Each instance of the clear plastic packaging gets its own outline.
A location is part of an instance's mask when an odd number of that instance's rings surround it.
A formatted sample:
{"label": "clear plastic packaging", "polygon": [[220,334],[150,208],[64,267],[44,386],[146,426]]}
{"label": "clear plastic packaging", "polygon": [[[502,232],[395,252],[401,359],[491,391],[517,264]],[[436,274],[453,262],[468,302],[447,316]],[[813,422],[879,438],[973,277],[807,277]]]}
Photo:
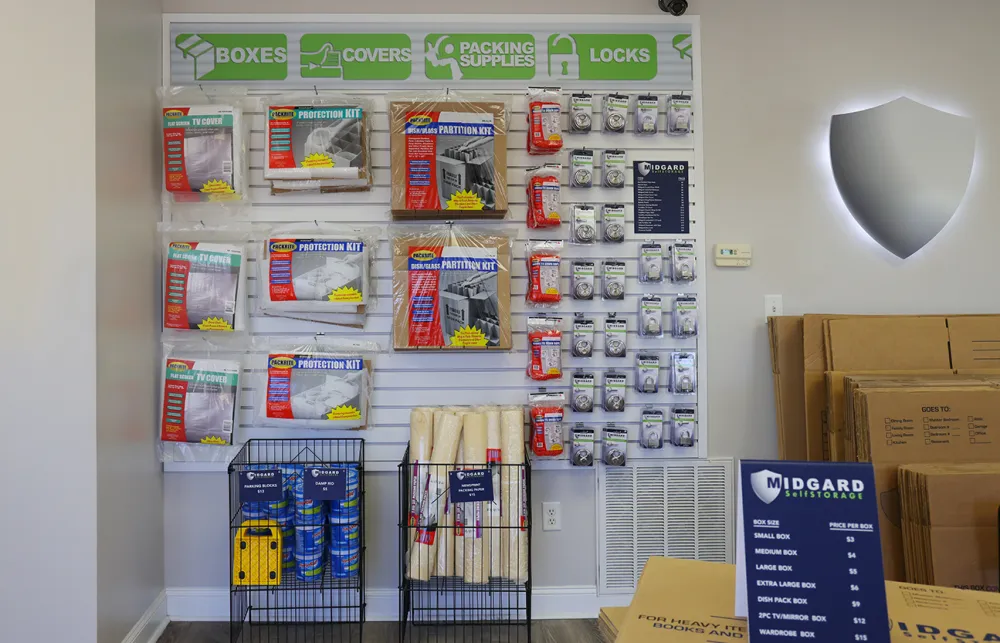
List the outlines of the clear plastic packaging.
{"label": "clear plastic packaging", "polygon": [[525,177],[527,208],[527,214],[526,221],[529,228],[555,227],[561,225],[561,166],[551,164],[527,169]]}
{"label": "clear plastic packaging", "polygon": [[624,318],[617,318],[616,314],[612,312],[605,320],[604,326],[605,334],[605,355],[609,357],[624,358],[627,353],[627,320]]}
{"label": "clear plastic packaging", "polygon": [[588,133],[592,130],[593,122],[593,95],[588,93],[573,93],[570,100],[570,131],[576,133]]}
{"label": "clear plastic packaging", "polygon": [[608,243],[623,243],[625,238],[626,223],[625,206],[622,204],[604,204],[602,208],[602,225],[604,241]]}
{"label": "clear plastic packaging", "polygon": [[593,206],[581,204],[576,204],[572,206],[572,231],[571,242],[576,244],[585,245],[591,245],[597,242],[597,225],[596,212]]}
{"label": "clear plastic packaging", "polygon": [[662,410],[649,408],[644,408],[641,413],[639,447],[647,449],[661,449],[664,443],[664,414]]}
{"label": "clear plastic packaging", "polygon": [[528,126],[527,150],[530,154],[539,155],[557,154],[562,148],[563,142],[561,123],[561,89],[557,87],[530,87],[528,91],[528,108],[527,112]]}
{"label": "clear plastic packaging", "polygon": [[624,300],[625,296],[626,280],[626,265],[624,261],[612,260],[605,260],[603,263],[602,275],[603,289],[602,287],[603,299],[608,300]]}
{"label": "clear plastic packaging", "polygon": [[682,95],[673,95],[668,98],[667,105],[667,134],[672,135],[681,136],[689,134],[691,130],[692,102],[690,97]]}
{"label": "clear plastic packaging", "polygon": [[575,318],[573,324],[571,352],[572,357],[588,358],[592,357],[594,346],[595,325],[594,321],[583,317],[582,313],[578,313]]}
{"label": "clear plastic packaging", "polygon": [[660,363],[659,356],[654,353],[639,353],[636,358],[636,376],[635,387],[637,392],[645,394],[653,394],[659,392],[659,373]]}
{"label": "clear plastic packaging", "polygon": [[609,466],[625,466],[627,458],[628,433],[626,429],[614,427],[614,424],[610,424],[603,430],[602,439],[603,450],[602,455],[602,459],[605,464]]}
{"label": "clear plastic packaging", "polygon": [[593,186],[594,168],[594,151],[586,149],[571,150],[569,155],[570,187],[581,188],[589,188]]}
{"label": "clear plastic packaging", "polygon": [[533,380],[540,381],[560,379],[563,373],[562,364],[562,318],[538,316],[527,318],[527,328],[529,347],[529,363],[527,369],[527,376]]}
{"label": "clear plastic packaging", "polygon": [[595,265],[593,261],[579,260],[572,262],[571,289],[574,300],[588,301],[593,299],[595,288]]}
{"label": "clear plastic packaging", "polygon": [[646,242],[640,247],[639,266],[639,281],[646,283],[658,283],[663,281],[664,275],[663,247],[661,244],[653,242]]}
{"label": "clear plastic packaging", "polygon": [[675,408],[672,413],[671,424],[671,431],[670,440],[672,445],[678,447],[692,447],[695,445],[696,427],[696,413],[694,408]]}
{"label": "clear plastic packaging", "polygon": [[604,374],[603,383],[603,409],[607,412],[624,413],[626,404],[627,378],[626,373],[621,373],[609,371]]}
{"label": "clear plastic packaging", "polygon": [[624,149],[611,149],[603,151],[603,186],[614,189],[623,189],[626,184],[626,161],[627,155]]}
{"label": "clear plastic packaging", "polygon": [[696,357],[694,353],[686,352],[673,352],[671,355],[670,373],[671,393],[683,395],[696,395],[697,387]]}
{"label": "clear plastic packaging", "polygon": [[672,335],[676,338],[686,338],[698,336],[698,305],[696,297],[692,296],[677,296],[674,301],[672,328]]}
{"label": "clear plastic packaging", "polygon": [[626,132],[627,116],[630,99],[628,95],[622,94],[608,94],[604,96],[602,109],[604,129],[605,132],[620,134]]}
{"label": "clear plastic packaging", "polygon": [[565,392],[549,392],[542,391],[529,394],[529,407],[531,448],[534,455],[542,457],[553,457],[561,455],[564,450],[563,422],[564,418]]}
{"label": "clear plastic packaging", "polygon": [[256,377],[256,424],[260,426],[280,426],[343,430],[367,428],[375,356],[381,349],[376,342],[317,336],[311,342],[299,343],[284,339],[258,339],[253,346]]}
{"label": "clear plastic packaging", "polygon": [[576,412],[589,413],[594,410],[595,397],[596,379],[593,373],[580,371],[574,373],[572,377],[572,385],[570,402],[572,410]]}
{"label": "clear plastic packaging", "polygon": [[594,463],[595,430],[587,428],[578,423],[571,431],[571,466],[577,466],[592,467]]}
{"label": "clear plastic packaging", "polygon": [[261,314],[294,317],[300,312],[326,316],[311,320],[346,325],[363,326],[366,314],[376,301],[374,265],[380,230],[376,228],[355,228],[315,223],[276,227],[259,247],[258,263],[258,308]]}
{"label": "clear plastic packaging", "polygon": [[526,301],[531,305],[542,307],[553,307],[559,304],[561,300],[561,279],[560,266],[563,241],[541,240],[533,240],[526,243],[526,259],[529,283],[526,293]]}
{"label": "clear plastic packaging", "polygon": [[469,94],[447,90],[420,94],[392,96],[389,103],[390,159],[392,190],[391,205],[394,218],[503,218],[508,208],[507,160],[507,139],[510,109],[509,101],[493,96]]}
{"label": "clear plastic packaging", "polygon": [[693,244],[684,242],[676,242],[670,246],[669,252],[671,269],[670,272],[670,278],[673,283],[688,283],[696,280],[696,259],[695,250]]}
{"label": "clear plastic packaging", "polygon": [[657,96],[653,95],[641,95],[637,97],[634,126],[634,130],[637,135],[652,135],[657,133],[658,129],[658,118],[659,100]]}
{"label": "clear plastic packaging", "polygon": [[643,337],[663,337],[663,309],[662,300],[659,296],[646,294],[640,299],[639,308],[639,334]]}
{"label": "clear plastic packaging", "polygon": [[248,161],[249,119],[244,118],[245,111],[253,110],[256,101],[247,97],[245,89],[238,90],[231,88],[169,87],[158,90],[161,107],[163,146],[164,203],[203,203],[224,204],[245,201],[248,197]]}
{"label": "clear plastic packaging", "polygon": [[243,371],[247,364],[246,350],[242,342],[227,338],[210,339],[203,337],[194,340],[164,344],[161,366],[161,387],[158,452],[162,461],[203,461],[219,462],[230,461],[240,445],[233,446],[234,431],[239,426]]}
{"label": "clear plastic packaging", "polygon": [[200,224],[189,225],[164,223],[159,225],[163,246],[163,309],[162,328],[165,335],[194,338],[199,332],[217,334],[247,332],[248,319],[246,278],[248,243],[264,235],[264,227],[247,224],[233,224],[210,228]]}

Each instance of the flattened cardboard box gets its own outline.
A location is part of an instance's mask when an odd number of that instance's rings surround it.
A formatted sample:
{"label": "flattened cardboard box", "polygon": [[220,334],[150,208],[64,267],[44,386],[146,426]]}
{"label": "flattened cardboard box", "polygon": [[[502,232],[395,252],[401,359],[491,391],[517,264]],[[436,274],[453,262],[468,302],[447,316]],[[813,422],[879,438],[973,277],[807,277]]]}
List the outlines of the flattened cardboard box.
{"label": "flattened cardboard box", "polygon": [[1000,316],[990,315],[986,316],[961,316],[948,318],[952,367],[956,369],[988,369],[1000,366]]}
{"label": "flattened cardboard box", "polygon": [[804,460],[808,459],[805,426],[803,346],[803,317],[790,316],[768,317],[769,340],[771,356],[778,437],[779,457],[784,460]]}

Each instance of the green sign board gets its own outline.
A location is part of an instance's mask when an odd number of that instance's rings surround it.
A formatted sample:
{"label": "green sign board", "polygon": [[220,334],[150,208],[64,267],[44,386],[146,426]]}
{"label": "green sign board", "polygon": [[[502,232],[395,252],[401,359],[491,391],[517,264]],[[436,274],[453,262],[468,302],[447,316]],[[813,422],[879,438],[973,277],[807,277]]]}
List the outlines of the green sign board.
{"label": "green sign board", "polygon": [[531,34],[443,34],[435,33],[427,35],[424,42],[424,65],[426,77],[433,80],[459,80],[532,79],[535,75],[536,66],[535,51],[535,37]]}
{"label": "green sign board", "polygon": [[194,81],[283,80],[288,76],[288,51],[286,35],[269,33],[249,34],[182,33],[176,36],[174,44],[184,57],[193,59]]}
{"label": "green sign board", "polygon": [[354,80],[404,80],[410,77],[412,68],[412,50],[410,37],[405,34],[346,33],[336,34],[310,34],[302,35],[300,42],[300,74],[302,78],[316,78]]}
{"label": "green sign board", "polygon": [[[651,80],[657,76],[657,39],[650,34],[554,34],[548,37],[548,57],[547,72],[549,77],[572,76],[581,80]],[[578,70],[578,74],[573,74],[574,67]]]}

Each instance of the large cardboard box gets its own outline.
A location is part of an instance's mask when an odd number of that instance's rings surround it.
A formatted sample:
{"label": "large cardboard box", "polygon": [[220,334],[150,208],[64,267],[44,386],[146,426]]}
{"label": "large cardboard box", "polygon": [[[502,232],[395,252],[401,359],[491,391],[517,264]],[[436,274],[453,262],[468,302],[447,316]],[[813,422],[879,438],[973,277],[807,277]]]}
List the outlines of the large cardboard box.
{"label": "large cardboard box", "polygon": [[952,367],[956,369],[987,369],[1000,367],[1000,315],[983,315],[981,316],[960,316],[948,318],[949,333]]}
{"label": "large cardboard box", "polygon": [[998,548],[997,511],[1000,506],[1000,463],[976,463],[972,464],[933,464],[900,466],[898,476],[907,582],[998,592]]}
{"label": "large cardboard box", "polygon": [[805,427],[804,386],[803,343],[803,321],[801,316],[768,317],[768,327],[775,401],[778,437],[779,457],[784,460],[808,460]]}

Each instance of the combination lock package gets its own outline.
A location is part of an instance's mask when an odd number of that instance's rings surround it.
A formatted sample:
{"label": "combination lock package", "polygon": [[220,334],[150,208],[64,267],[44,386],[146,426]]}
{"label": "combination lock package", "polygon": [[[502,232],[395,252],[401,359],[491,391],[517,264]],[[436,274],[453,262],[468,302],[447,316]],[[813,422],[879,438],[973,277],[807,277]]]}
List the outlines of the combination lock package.
{"label": "combination lock package", "polygon": [[662,410],[646,408],[642,410],[641,415],[639,447],[649,449],[658,449],[662,448],[664,441],[663,429],[664,427],[664,414]]}
{"label": "combination lock package", "polygon": [[391,229],[393,280],[393,345],[395,349],[491,349],[510,350],[513,345],[510,308],[512,239],[506,232],[442,225],[421,230],[406,225]]}
{"label": "combination lock package", "polygon": [[675,352],[671,354],[670,374],[671,390],[675,394],[685,394],[692,395],[696,393],[697,381],[696,362],[696,358],[695,354],[686,352]]}
{"label": "combination lock package", "polygon": [[656,134],[658,130],[657,126],[658,118],[659,98],[654,95],[641,95],[637,97],[634,131],[637,135],[649,135]]}
{"label": "combination lock package", "polygon": [[580,260],[572,262],[572,270],[571,283],[573,298],[577,300],[592,300],[594,295],[595,285],[595,264],[591,261]]}
{"label": "combination lock package", "polygon": [[670,275],[671,281],[675,283],[686,283],[694,281],[696,277],[696,258],[693,244],[677,242],[670,247],[670,264],[671,268]]}
{"label": "combination lock package", "polygon": [[608,372],[604,374],[603,383],[603,409],[608,412],[624,412],[626,403],[627,377],[624,373]]}
{"label": "combination lock package", "polygon": [[602,458],[605,464],[609,466],[625,466],[627,454],[628,434],[626,429],[617,428],[612,425],[608,425],[603,431],[602,439],[603,445],[603,453]]}
{"label": "combination lock package", "polygon": [[612,260],[607,260],[603,262],[602,278],[603,286],[603,298],[606,300],[623,300],[625,297],[626,265],[624,261]]}
{"label": "combination lock package", "polygon": [[612,133],[624,133],[626,128],[628,108],[630,100],[628,95],[618,94],[609,94],[604,96],[602,113],[603,117],[604,131]]}
{"label": "combination lock package", "polygon": [[531,228],[554,227],[561,225],[561,185],[561,166],[550,164],[544,166],[529,168],[526,172],[525,180],[527,205],[527,226]]}
{"label": "combination lock package", "polygon": [[563,143],[561,124],[561,90],[557,87],[533,87],[528,89],[528,135],[527,144],[529,154],[548,155],[557,153],[562,149]]}
{"label": "combination lock package", "polygon": [[636,377],[635,388],[640,393],[646,394],[657,393],[659,390],[659,373],[660,363],[658,355],[650,353],[639,353],[636,359]]}
{"label": "combination lock package", "polygon": [[588,413],[592,412],[594,408],[596,381],[593,373],[581,372],[575,372],[572,377],[571,407],[573,411],[578,412]]}
{"label": "combination lock package", "polygon": [[578,316],[574,319],[572,337],[571,353],[573,357],[590,358],[593,354],[595,329],[594,320],[583,318],[581,313]]}
{"label": "combination lock package", "polygon": [[640,249],[639,264],[639,281],[647,283],[657,283],[663,281],[664,275],[663,248],[661,244],[649,242],[643,243]]}
{"label": "combination lock package", "polygon": [[685,338],[697,336],[698,330],[698,308],[697,299],[693,296],[678,296],[674,302],[672,332],[673,337],[678,338]]}
{"label": "combination lock package", "polygon": [[693,447],[695,440],[695,431],[696,427],[695,410],[688,408],[677,408],[673,410],[672,416],[670,441],[672,445],[678,447]]}
{"label": "combination lock package", "polygon": [[603,183],[605,187],[619,189],[624,188],[626,183],[626,151],[619,149],[611,149],[603,151]]}
{"label": "combination lock package", "polygon": [[663,318],[663,309],[662,300],[659,296],[646,294],[640,299],[639,310],[639,334],[644,337],[663,337],[663,332],[662,320]]}
{"label": "combination lock package", "polygon": [[557,317],[529,317],[527,321],[527,327],[529,346],[529,364],[527,370],[527,376],[533,380],[541,381],[562,378],[562,319]]}
{"label": "combination lock package", "polygon": [[526,258],[529,282],[525,300],[531,305],[543,307],[554,307],[561,301],[561,277],[560,272],[562,241],[548,241],[534,240],[526,243]]}
{"label": "combination lock package", "polygon": [[588,93],[575,93],[571,95],[570,108],[570,127],[572,132],[581,133],[588,133],[592,130],[593,110],[593,95]]}
{"label": "combination lock package", "polygon": [[571,430],[571,462],[572,466],[593,466],[594,462],[595,431],[578,425]]}
{"label": "combination lock package", "polygon": [[565,392],[540,392],[529,394],[530,436],[532,452],[537,456],[548,457],[559,456],[564,452],[563,439],[563,428],[565,397]]}
{"label": "combination lock package", "polygon": [[257,391],[266,391],[266,397],[258,406],[258,424],[265,425],[308,427],[322,429],[363,429],[367,422],[372,381],[373,358],[380,348],[376,343],[342,340],[337,342],[327,341],[304,345],[275,345],[266,343],[265,361],[259,370],[263,373],[257,387]]}
{"label": "combination lock package", "polygon": [[592,187],[593,183],[594,167],[594,154],[593,150],[583,149],[578,149],[570,152],[569,156],[570,182],[570,187],[588,188]]}
{"label": "combination lock package", "polygon": [[625,206],[622,204],[605,204],[602,208],[602,224],[604,241],[610,243],[623,243],[625,238],[626,222]]}
{"label": "combination lock package", "polygon": [[502,218],[508,208],[507,163],[507,141],[509,104],[493,98],[482,98],[446,91],[406,100],[392,100],[389,105],[390,151],[393,217],[398,218],[472,217]]}
{"label": "combination lock package", "polygon": [[597,240],[597,225],[596,212],[593,206],[578,204],[573,206],[572,211],[572,242],[578,244],[587,245],[594,244]]}
{"label": "combination lock package", "polygon": [[682,95],[673,95],[669,97],[667,107],[667,134],[672,135],[685,135],[691,133],[691,126],[692,104],[690,97]]}
{"label": "combination lock package", "polygon": [[604,327],[605,333],[605,355],[611,357],[624,358],[627,353],[627,321],[623,318],[619,320],[613,312],[610,316],[605,319]]}

